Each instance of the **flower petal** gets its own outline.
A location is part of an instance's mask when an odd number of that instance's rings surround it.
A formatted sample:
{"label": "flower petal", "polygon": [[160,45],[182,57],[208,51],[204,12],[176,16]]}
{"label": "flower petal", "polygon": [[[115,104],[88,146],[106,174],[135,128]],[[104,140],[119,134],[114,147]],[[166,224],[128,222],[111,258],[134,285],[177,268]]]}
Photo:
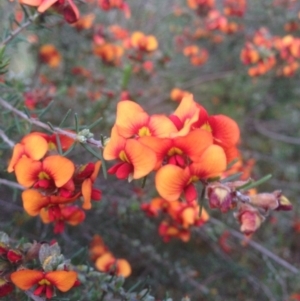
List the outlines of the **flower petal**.
{"label": "flower petal", "polygon": [[201,156],[201,157],[198,162],[190,164],[191,172],[193,175],[197,175],[200,179],[206,179],[215,177],[220,176],[220,174],[226,169],[227,159],[226,161],[226,156],[224,151],[220,146],[216,145],[211,145],[205,150]]}
{"label": "flower petal", "polygon": [[45,278],[58,288],[59,291],[65,292],[71,289],[75,283],[75,282],[77,279],[77,273],[74,271],[51,271],[53,272],[48,272],[45,276]]}
{"label": "flower petal", "polygon": [[38,179],[38,175],[42,170],[42,163],[39,161],[35,161],[27,157],[22,157],[18,162],[15,167],[15,173],[18,183],[26,187],[31,187]]}
{"label": "flower petal", "polygon": [[43,170],[45,170],[53,179],[55,183],[56,187],[61,187],[69,181],[73,175],[75,168],[73,162],[66,158],[59,155],[55,155],[53,156],[49,156],[44,159],[42,163],[43,163]]}
{"label": "flower petal", "polygon": [[129,138],[135,135],[138,135],[139,130],[144,126],[148,126],[149,116],[141,107],[141,106],[132,101],[126,100],[118,103],[117,108],[117,113],[116,120],[115,124],[119,135],[123,136],[125,138]]}
{"label": "flower petal", "polygon": [[36,284],[45,277],[42,271],[31,270],[27,269],[29,270],[21,270],[14,272],[10,275],[11,281],[19,288],[23,290],[27,290],[29,289]]}
{"label": "flower petal", "polygon": [[39,13],[43,13],[48,9],[55,3],[59,1],[57,0],[43,0],[41,4],[39,5],[38,10]]}
{"label": "flower petal", "polygon": [[138,141],[133,139],[130,139],[126,141],[125,152],[129,160],[134,167],[133,175],[133,179],[136,179],[141,178],[145,176],[151,172],[155,168],[157,161],[156,155],[153,150],[142,144]]}
{"label": "flower petal", "polygon": [[211,127],[214,138],[217,143],[218,144],[224,147],[229,147],[233,146],[237,144],[240,136],[240,131],[238,126],[236,122],[232,119],[224,115],[213,115],[215,116],[210,116],[208,121]]}
{"label": "flower petal", "polygon": [[169,164],[160,168],[157,172],[155,178],[155,182],[156,188],[161,197],[169,201],[173,201],[178,200],[180,196],[189,179],[189,174],[188,170],[185,170],[175,165]]}
{"label": "flower petal", "polygon": [[178,131],[175,125],[174,124],[167,116],[163,115],[160,115],[156,114],[158,115],[153,115],[150,117],[149,124],[149,128],[152,135],[153,136],[159,137],[161,138],[168,137],[173,133],[177,133]]}
{"label": "flower petal", "polygon": [[36,190],[32,189],[29,189],[22,192],[22,198],[24,210],[31,216],[35,216],[38,215],[41,209],[48,206],[50,197],[45,196]]}

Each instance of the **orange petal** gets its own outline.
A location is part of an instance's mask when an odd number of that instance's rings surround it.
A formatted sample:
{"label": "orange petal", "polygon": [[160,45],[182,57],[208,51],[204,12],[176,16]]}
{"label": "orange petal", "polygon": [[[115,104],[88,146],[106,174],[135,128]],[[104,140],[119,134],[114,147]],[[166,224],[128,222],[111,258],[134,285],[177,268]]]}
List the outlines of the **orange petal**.
{"label": "orange petal", "polygon": [[139,138],[139,142],[148,147],[152,149],[155,153],[157,157],[157,166],[154,168],[157,169],[161,166],[162,162],[168,151],[172,146],[174,142],[170,139],[166,138],[160,138],[152,136],[146,136]]}
{"label": "orange petal", "polygon": [[157,49],[158,47],[158,42],[155,36],[151,35],[149,36],[147,36],[147,51],[153,51]]}
{"label": "orange petal", "polygon": [[160,168],[157,172],[155,178],[155,182],[156,188],[161,197],[169,201],[176,201],[180,196],[189,179],[190,175],[188,170],[184,170],[176,165],[169,164]]}
{"label": "orange petal", "polygon": [[90,178],[88,178],[83,181],[81,189],[84,201],[83,205],[82,206],[83,209],[87,210],[91,209],[91,202],[92,186],[92,182]]}
{"label": "orange petal", "polygon": [[187,136],[174,138],[174,145],[180,149],[186,154],[187,154],[192,161],[198,161],[201,157],[201,155],[205,149],[213,143],[213,138],[211,133],[205,130],[200,129],[196,129],[188,134]]}
{"label": "orange petal", "polygon": [[49,197],[44,196],[36,190],[30,189],[29,189],[22,192],[22,198],[24,210],[31,216],[35,216],[38,215],[41,209],[49,205]]}
{"label": "orange petal", "polygon": [[163,115],[152,115],[150,118],[148,126],[151,132],[152,136],[154,136],[162,138],[169,137],[173,133],[177,133],[178,131],[175,125],[174,124],[167,116]]}
{"label": "orange petal", "polygon": [[144,126],[148,126],[149,116],[137,103],[127,100],[129,101],[123,101],[119,102],[117,106],[116,127],[119,135],[123,136],[125,138],[129,138],[135,135],[138,135],[139,130]]}
{"label": "orange petal", "polygon": [[125,152],[129,160],[134,167],[133,175],[133,179],[138,179],[143,177],[149,174],[155,168],[157,161],[156,155],[154,151],[146,146],[142,144],[138,141],[133,139],[130,139],[126,141]]}
{"label": "orange petal", "polygon": [[109,252],[107,252],[101,256],[96,260],[95,264],[96,268],[100,271],[105,272],[107,271],[107,267],[112,264],[115,260],[115,257]]}
{"label": "orange petal", "polygon": [[16,164],[22,156],[23,154],[24,156],[24,145],[17,143],[14,147],[12,157],[8,166],[7,170],[9,173],[13,171]]}
{"label": "orange petal", "polygon": [[50,217],[49,216],[49,212],[46,208],[42,208],[39,213],[40,213],[40,217],[42,221],[42,222],[46,224],[51,223]]}
{"label": "orange petal", "polygon": [[198,110],[199,112],[199,107],[198,107],[196,102],[195,102],[192,94],[188,95],[186,95],[179,104],[179,105],[173,114],[175,115],[182,121],[186,120],[187,118],[191,118]]}
{"label": "orange petal", "polygon": [[42,271],[30,270],[18,270],[20,271],[13,272],[10,276],[11,281],[19,288],[23,290],[27,290],[29,289],[36,284],[45,277]]}
{"label": "orange petal", "polygon": [[73,162],[66,158],[59,155],[55,155],[53,156],[49,156],[44,159],[42,163],[43,163],[43,170],[49,174],[53,179],[55,183],[56,187],[61,187],[69,181],[73,175],[75,168]]}
{"label": "orange petal", "polygon": [[51,7],[54,3],[58,2],[58,0],[43,0],[41,4],[40,6],[39,4],[38,11],[39,13],[43,13],[44,12]]}
{"label": "orange petal", "polygon": [[137,48],[139,45],[139,41],[145,37],[143,33],[141,32],[134,32],[131,36],[131,43],[133,47]]}
{"label": "orange petal", "polygon": [[124,150],[126,143],[126,139],[119,135],[114,132],[114,135],[112,132],[112,135],[109,141],[105,147],[103,152],[103,156],[105,160],[113,160],[118,158],[121,151]]}
{"label": "orange petal", "polygon": [[42,163],[39,161],[35,161],[27,157],[22,157],[18,162],[15,167],[15,172],[18,183],[26,187],[31,187],[35,182],[38,178],[38,174],[42,171]]}
{"label": "orange petal", "polygon": [[71,289],[75,283],[75,282],[77,279],[77,273],[74,271],[54,271],[46,273],[45,278],[58,288],[59,291],[65,292]]}
{"label": "orange petal", "polygon": [[239,139],[240,135],[240,131],[238,126],[236,122],[232,119],[224,115],[213,115],[215,116],[210,116],[208,121],[212,129],[212,133],[216,142],[220,145],[226,147],[228,147],[236,145]]}
{"label": "orange petal", "polygon": [[42,2],[44,0],[19,0],[20,4],[23,4],[31,6],[39,6]]}
{"label": "orange petal", "polygon": [[61,209],[61,212],[65,221],[70,225],[75,226],[79,224],[85,219],[85,215],[84,211],[76,206],[69,206]]}
{"label": "orange petal", "polygon": [[226,168],[227,163],[226,156],[224,151],[220,146],[216,145],[210,145],[204,152],[201,156],[201,157],[198,162],[190,164],[191,172],[193,175],[197,175],[200,179],[205,179],[220,176],[221,172],[223,172]]}
{"label": "orange petal", "polygon": [[90,175],[90,179],[92,180],[93,183],[95,181],[96,177],[97,177],[102,164],[102,162],[101,161],[97,161],[94,166],[94,170],[91,176]]}
{"label": "orange petal", "polygon": [[24,146],[24,151],[26,155],[34,160],[39,160],[44,157],[48,150],[48,144],[47,140],[38,133],[33,133],[24,137],[21,142]]}
{"label": "orange petal", "polygon": [[132,272],[131,267],[127,260],[123,259],[117,259],[116,266],[117,264],[117,275],[119,276],[123,276],[125,278],[129,276],[130,276],[131,272]]}
{"label": "orange petal", "polygon": [[195,210],[196,209],[189,207],[185,209],[184,209],[181,215],[182,221],[182,226],[185,228],[187,228],[195,223],[195,217],[196,219]]}

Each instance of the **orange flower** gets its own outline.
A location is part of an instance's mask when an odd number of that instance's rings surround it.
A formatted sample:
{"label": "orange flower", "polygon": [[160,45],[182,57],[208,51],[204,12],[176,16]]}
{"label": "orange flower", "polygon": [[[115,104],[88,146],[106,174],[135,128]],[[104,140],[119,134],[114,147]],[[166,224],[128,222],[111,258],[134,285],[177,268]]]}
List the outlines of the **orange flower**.
{"label": "orange flower", "polygon": [[120,136],[116,135],[117,136],[112,136],[109,142],[104,149],[103,156],[105,160],[112,160],[117,159],[121,161],[109,169],[108,173],[112,174],[116,174],[117,178],[122,179],[138,179],[143,177],[147,175],[155,168],[157,161],[156,155],[153,150],[142,144],[138,141],[134,139],[126,139]]}
{"label": "orange flower", "polygon": [[130,8],[127,3],[123,0],[98,0],[98,3],[101,8],[102,9],[106,11],[108,10],[115,9],[119,9],[123,11],[125,15],[126,18],[130,18],[131,15]]}
{"label": "orange flower", "polygon": [[95,263],[96,268],[102,272],[113,273],[114,275],[126,277],[130,276],[131,272],[131,267],[127,260],[123,259],[116,259],[109,251],[98,258]]}
{"label": "orange flower", "polygon": [[15,167],[15,172],[18,182],[22,185],[26,187],[30,187],[34,185],[35,188],[42,188],[61,187],[69,181],[73,175],[75,168],[73,163],[68,159],[59,155],[53,155],[45,158],[42,162],[33,160],[27,157],[22,157],[18,162]]}
{"label": "orange flower", "polygon": [[106,63],[115,65],[119,64],[119,63],[124,51],[122,47],[121,46],[107,43],[106,44],[96,45],[94,45],[93,51],[95,55],[99,57]]}
{"label": "orange flower", "polygon": [[171,239],[172,238],[178,238],[182,240],[184,242],[188,242],[190,239],[191,234],[189,229],[182,229],[179,225],[175,223],[171,223],[167,221],[162,221],[159,227],[158,232],[159,230],[159,235],[163,237],[163,241],[165,242],[169,242]]}
{"label": "orange flower", "polygon": [[108,249],[104,243],[103,239],[98,235],[94,235],[92,240],[90,244],[89,253],[90,253],[90,257],[92,261],[96,261],[97,258],[108,252]]}
{"label": "orange flower", "polygon": [[158,47],[158,42],[156,38],[152,35],[147,36],[143,33],[138,31],[139,32],[134,32],[131,36],[131,43],[132,47],[138,50],[146,52],[150,52],[155,51]]}
{"label": "orange flower", "polygon": [[115,125],[118,134],[125,138],[137,137],[148,136],[165,137],[169,137],[171,133],[177,132],[176,128],[172,121],[165,115],[155,115],[149,116],[143,109],[140,105],[130,100],[118,102],[117,109],[117,113]]}
{"label": "orange flower", "polygon": [[193,184],[195,182],[219,176],[226,167],[226,159],[225,154],[222,148],[216,145],[211,145],[204,151],[198,161],[183,169],[175,165],[167,164],[159,169],[156,174],[155,181],[156,189],[163,198],[170,201],[174,201],[180,198],[181,194],[183,193],[187,201],[191,202],[197,199],[197,192]]}
{"label": "orange flower", "polygon": [[70,290],[74,285],[77,279],[77,273],[73,271],[56,271],[46,272],[34,270],[25,269],[14,272],[11,275],[11,280],[16,286],[22,290],[28,290],[34,287],[34,295],[40,296],[41,295],[45,295],[50,300],[53,296],[55,287],[62,292],[66,292]]}
{"label": "orange flower", "polygon": [[184,136],[188,134],[193,127],[198,127],[198,125],[203,123],[208,119],[208,115],[205,109],[200,105],[195,102],[192,94],[191,94],[184,97],[173,114],[172,113],[169,117],[177,128],[178,132],[172,133],[171,134],[172,137],[177,136]]}
{"label": "orange flower", "polygon": [[154,198],[153,198],[150,203],[146,204],[146,203],[141,204],[141,209],[150,217],[157,217],[160,211],[166,211],[170,204],[170,202],[162,198],[158,197]]}
{"label": "orange flower", "polygon": [[162,164],[164,160],[169,164],[177,165],[181,167],[185,167],[190,161],[198,161],[201,155],[205,149],[213,143],[213,138],[211,134],[207,131],[200,129],[196,129],[185,136],[179,136],[172,138],[160,138],[149,136],[141,137],[139,141],[150,148],[156,153],[157,157],[157,164],[156,168],[159,168]]}
{"label": "orange flower", "polygon": [[187,229],[191,227],[192,226],[201,226],[206,222],[209,220],[209,216],[205,208],[202,208],[201,215],[202,216],[199,216],[200,212],[200,208],[196,201],[194,199],[194,201],[187,203],[177,201],[169,202],[169,206],[167,207],[167,211],[168,213],[176,223],[180,224],[182,228]]}
{"label": "orange flower", "polygon": [[92,27],[95,18],[95,14],[91,13],[81,17],[77,22],[73,24],[75,28],[79,31],[89,29]]}
{"label": "orange flower", "polygon": [[50,8],[54,8],[63,14],[65,19],[68,23],[72,23],[76,22],[79,18],[79,13],[78,9],[72,0],[19,0],[20,3],[23,4],[35,7],[37,7],[37,10],[39,13],[43,13]]}
{"label": "orange flower", "polygon": [[51,215],[51,210],[45,209],[47,208],[42,208],[40,212],[40,216],[44,224],[45,223],[49,223],[54,222],[55,224],[54,229],[54,233],[58,234],[63,232],[64,231],[65,223],[66,223],[72,226],[75,226],[79,224],[84,221],[85,217],[85,215],[84,211],[80,208],[72,205],[70,206],[59,205],[59,208],[58,206],[60,213],[55,216],[54,217],[52,213]]}
{"label": "orange flower", "polygon": [[84,201],[82,208],[86,210],[91,209],[91,199],[97,200],[97,201],[101,199],[101,191],[93,188],[93,184],[95,181],[101,167],[101,161],[97,161],[96,163],[89,163],[82,167],[79,174],[76,175],[76,179],[81,178],[85,175],[82,184],[81,189]]}
{"label": "orange flower", "polygon": [[21,142],[16,144],[13,150],[13,154],[8,167],[8,172],[10,172],[14,171],[15,167],[15,166],[20,159],[20,158],[24,156],[30,158],[34,160],[39,160],[44,157],[48,150],[48,144],[46,140],[38,134],[36,133],[32,133],[27,135],[20,141]]}
{"label": "orange flower", "polygon": [[[42,194],[36,190],[32,189],[29,189],[22,192],[22,198],[24,210],[31,216],[35,216],[39,214],[42,208],[48,208],[50,214],[54,216],[56,216],[60,214],[60,210],[57,206],[60,204],[70,203],[74,201],[78,198],[79,194],[76,195],[71,198],[67,198],[59,196],[52,195],[48,196]],[[51,217],[53,221],[56,217]],[[58,210],[58,214],[57,213]]]}
{"label": "orange flower", "polygon": [[170,92],[170,96],[171,100],[178,102],[182,102],[180,101],[186,96],[190,95],[191,93],[187,91],[179,89],[180,88],[175,88]]}
{"label": "orange flower", "polygon": [[214,0],[187,0],[187,3],[190,8],[194,10],[198,10],[196,11],[201,14],[206,14],[209,10],[213,8],[215,3],[214,4]]}
{"label": "orange flower", "polygon": [[61,55],[54,45],[50,44],[45,44],[40,48],[39,53],[40,60],[48,65],[52,68],[56,68],[60,65],[61,61]]}

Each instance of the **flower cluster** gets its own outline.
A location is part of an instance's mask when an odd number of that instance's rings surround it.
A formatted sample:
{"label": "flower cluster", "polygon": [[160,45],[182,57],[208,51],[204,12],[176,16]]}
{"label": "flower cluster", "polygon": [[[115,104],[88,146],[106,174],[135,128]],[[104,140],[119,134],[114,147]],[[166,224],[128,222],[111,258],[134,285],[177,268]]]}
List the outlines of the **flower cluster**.
{"label": "flower cluster", "polygon": [[94,182],[101,166],[101,161],[94,163],[90,162],[84,165],[75,166],[73,162],[62,155],[58,154],[58,143],[62,151],[67,151],[75,142],[73,139],[66,136],[53,134],[53,136],[38,132],[34,132],[27,135],[14,147],[13,154],[8,167],[8,172],[15,172],[18,183],[26,188],[22,194],[23,207],[30,216],[35,216],[39,215],[44,223],[54,222],[54,233],[61,233],[64,229],[65,223],[75,226],[80,223],[85,219],[85,212],[78,206],[73,204],[79,197],[82,201],[81,207],[86,210],[91,209],[91,200],[101,200],[101,191],[93,187]]}
{"label": "flower cluster", "polygon": [[195,102],[191,93],[183,98],[178,107],[170,116],[161,114],[149,115],[136,103],[128,100],[119,102],[117,109],[116,122],[111,132],[111,136],[104,149],[104,160],[117,160],[116,164],[109,169],[108,173],[115,174],[117,178],[131,180],[145,177],[155,170],[155,186],[162,199],[155,199],[150,205],[144,205],[143,209],[151,215],[156,215],[160,210],[164,210],[171,218],[171,222],[162,224],[160,232],[167,241],[177,227],[179,232],[181,227],[186,234],[191,226],[202,224],[209,216],[204,212],[199,218],[198,194],[195,186],[198,182],[205,184],[207,180],[221,176],[229,162],[233,160],[232,154],[236,153],[235,149],[239,139],[239,129],[236,123],[229,117],[222,115],[209,115],[203,107]]}
{"label": "flower cluster", "polygon": [[127,260],[121,258],[115,258],[113,254],[112,254],[104,243],[102,238],[98,235],[94,235],[94,236],[90,244],[89,253],[90,251],[90,259],[94,262],[96,267],[99,271],[112,274],[118,276],[126,277],[130,276],[131,272],[131,267]]}
{"label": "flower cluster", "polygon": [[241,61],[246,65],[251,65],[247,73],[251,76],[259,76],[264,74],[276,67],[276,73],[279,75],[288,77],[293,76],[299,67],[300,51],[300,39],[289,35],[282,37],[276,36],[272,36],[266,28],[260,28],[254,35],[251,41],[247,42],[241,52]]}
{"label": "flower cluster", "polygon": [[198,227],[202,226],[205,222],[209,220],[209,216],[205,208],[201,208],[201,213],[200,211],[200,207],[196,201],[190,202],[189,203],[180,201],[179,200],[170,202],[162,198],[158,197],[151,200],[151,202],[147,204],[145,203],[141,205],[142,210],[150,217],[158,217],[159,213],[163,213],[165,217],[160,224],[159,229],[159,235],[162,236],[164,242],[169,242],[171,238],[178,238],[185,242],[189,241],[191,236],[191,231],[190,231],[192,227]]}
{"label": "flower cluster", "polygon": [[77,272],[73,271],[69,261],[64,258],[57,243],[52,244],[42,243],[27,243],[17,247],[11,247],[11,242],[9,238],[5,233],[0,232],[0,260],[1,264],[0,269],[0,298],[9,294],[14,290],[15,286],[23,291],[32,290],[33,295],[45,297],[49,299],[56,295],[56,290],[62,292],[66,292],[79,284],[77,277]]}
{"label": "flower cluster", "polygon": [[283,210],[287,211],[292,209],[292,205],[286,197],[282,195],[281,191],[277,190],[271,193],[255,193],[249,194],[249,190],[243,188],[247,181],[236,181],[232,182],[219,183],[221,182],[210,183],[207,187],[207,195],[209,202],[210,208],[215,209],[219,209],[223,214],[233,209],[237,209],[234,215],[239,223],[241,232],[242,232],[246,235],[250,235],[257,230],[265,219],[265,216],[272,210]]}

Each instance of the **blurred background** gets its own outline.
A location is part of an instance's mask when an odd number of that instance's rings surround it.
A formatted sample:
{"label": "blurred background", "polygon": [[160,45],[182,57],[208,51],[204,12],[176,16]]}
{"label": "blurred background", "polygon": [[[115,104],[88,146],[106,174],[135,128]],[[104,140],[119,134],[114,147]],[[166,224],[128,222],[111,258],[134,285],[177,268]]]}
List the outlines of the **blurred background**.
{"label": "blurred background", "polygon": [[[193,227],[190,241],[184,242],[177,238],[165,243],[157,231],[162,217],[150,218],[141,209],[141,204],[150,202],[157,195],[151,176],[143,189],[140,181],[128,183],[109,176],[106,180],[100,172],[95,186],[103,191],[102,201],[93,203],[93,208],[86,213],[86,220],[77,227],[68,226],[61,235],[53,235],[53,227],[42,223],[39,218],[31,218],[23,211],[19,189],[5,184],[5,180],[15,182],[15,176],[6,172],[12,150],[0,136],[0,229],[15,238],[25,237],[29,240],[49,241],[54,238],[60,243],[64,254],[70,257],[84,246],[85,250],[77,261],[89,262],[88,247],[93,236],[98,233],[112,252],[120,258],[126,258],[132,267],[132,275],[126,280],[125,287],[130,288],[140,280],[141,286],[149,287],[159,301],[169,296],[177,300],[186,295],[193,300],[235,301],[300,300],[299,262],[300,258],[300,221],[298,200],[300,173],[300,95],[298,62],[300,58],[300,2],[296,0],[215,0],[164,0],[126,1],[131,11],[118,7],[103,9],[102,1],[75,1],[82,17],[77,23],[70,25],[57,13],[45,13],[7,45],[5,55],[10,58],[9,71],[1,76],[0,95],[16,107],[36,116],[51,103],[51,107],[40,119],[57,126],[71,108],[71,112],[65,123],[66,127],[74,129],[74,114],[78,113],[79,125],[88,125],[102,118],[92,131],[97,139],[110,136],[110,130],[115,120],[116,105],[122,99],[131,99],[140,104],[149,114],[158,113],[170,114],[178,105],[173,89],[179,89],[193,93],[195,100],[206,108],[210,114],[224,114],[237,121],[241,131],[240,148],[243,169],[255,180],[272,173],[272,179],[258,187],[258,191],[267,192],[281,190],[294,206],[291,212],[271,212],[259,230],[247,241],[239,231],[239,226],[231,212],[223,214],[217,211],[207,210],[213,219],[200,227]],[[17,2],[3,0],[0,4],[0,35],[4,36],[18,26],[14,20],[21,23],[27,18]],[[18,119],[8,112],[0,110],[0,129],[16,143],[28,132],[40,129]],[[159,46],[152,51],[138,51],[127,42],[134,31],[155,36]],[[69,157],[78,164],[96,159],[82,147],[77,145]]]}

